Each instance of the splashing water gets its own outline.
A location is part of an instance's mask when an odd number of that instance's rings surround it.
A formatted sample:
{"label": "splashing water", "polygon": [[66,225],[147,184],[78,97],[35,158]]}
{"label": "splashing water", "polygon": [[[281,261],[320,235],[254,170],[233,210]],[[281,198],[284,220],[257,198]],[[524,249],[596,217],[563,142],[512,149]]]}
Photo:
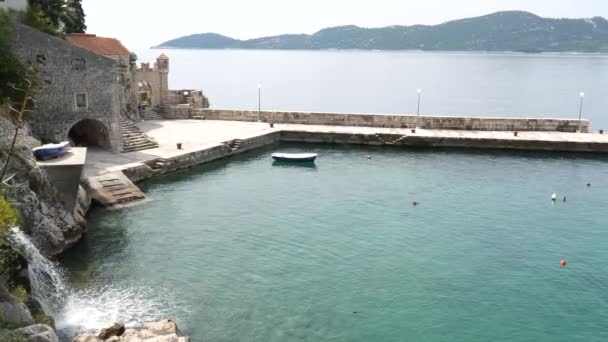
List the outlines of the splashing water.
{"label": "splashing water", "polygon": [[54,317],[61,311],[71,291],[65,279],[63,272],[60,267],[44,257],[33,243],[30,238],[17,228],[13,228],[10,235],[8,236],[8,240],[13,248],[28,261],[28,273],[33,297],[39,302],[46,313]]}
{"label": "splashing water", "polygon": [[69,340],[81,332],[98,330],[118,321],[124,322],[128,326],[135,326],[142,322],[169,317],[168,309],[174,307],[176,303],[171,303],[170,296],[148,288],[133,286],[129,286],[124,288],[108,287],[80,290],[73,289],[69,284],[62,268],[42,255],[29,237],[17,228],[13,228],[7,239],[13,248],[28,261],[28,273],[33,297],[40,303],[46,314],[52,316],[55,320],[57,330],[62,338]]}

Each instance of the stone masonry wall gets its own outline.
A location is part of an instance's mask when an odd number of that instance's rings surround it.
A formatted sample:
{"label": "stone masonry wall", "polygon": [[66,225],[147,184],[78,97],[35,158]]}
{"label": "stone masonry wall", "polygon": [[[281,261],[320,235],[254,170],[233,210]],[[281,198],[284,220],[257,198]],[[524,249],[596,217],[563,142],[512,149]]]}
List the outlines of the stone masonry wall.
{"label": "stone masonry wall", "polygon": [[[119,118],[121,105],[121,87],[119,83],[119,71],[114,60],[98,55],[75,46],[63,40],[20,24],[14,24],[12,46],[13,51],[22,64],[32,63],[40,69],[39,81],[40,86],[35,97],[37,101],[35,110],[27,117],[34,136],[44,143],[68,140],[68,132],[75,124],[85,119],[97,120],[107,128],[112,150],[119,151],[121,146]],[[87,107],[83,109],[76,109],[76,93],[87,93]]]}
{"label": "stone masonry wall", "polygon": [[136,84],[142,82],[146,82],[150,85],[151,93],[151,107],[157,107],[161,105],[161,74],[157,70],[151,69],[144,70],[138,69],[134,74],[134,80]]}
{"label": "stone masonry wall", "polygon": [[[319,125],[356,126],[398,128],[412,128],[417,126],[426,129],[474,130],[489,131],[551,131],[574,132],[578,129],[578,120],[569,119],[529,118],[472,117],[432,116],[420,116],[418,126],[416,122],[416,115],[368,114],[292,112],[280,111],[260,111],[259,118],[262,122]],[[191,109],[191,115],[201,115],[210,120],[249,121],[258,121],[258,110],[229,110],[207,109]],[[587,132],[590,125],[588,120],[581,120],[582,131]]]}

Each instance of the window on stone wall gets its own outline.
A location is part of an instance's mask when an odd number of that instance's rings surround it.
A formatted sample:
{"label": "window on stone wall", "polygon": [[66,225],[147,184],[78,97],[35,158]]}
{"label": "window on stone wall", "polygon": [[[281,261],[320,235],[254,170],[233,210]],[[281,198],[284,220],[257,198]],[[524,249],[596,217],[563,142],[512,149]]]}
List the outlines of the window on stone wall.
{"label": "window on stone wall", "polygon": [[72,70],[78,71],[82,71],[85,70],[86,66],[86,62],[84,59],[80,58],[76,58],[72,59]]}
{"label": "window on stone wall", "polygon": [[84,110],[88,109],[88,101],[87,94],[85,93],[76,93],[75,96],[75,109],[78,110]]}

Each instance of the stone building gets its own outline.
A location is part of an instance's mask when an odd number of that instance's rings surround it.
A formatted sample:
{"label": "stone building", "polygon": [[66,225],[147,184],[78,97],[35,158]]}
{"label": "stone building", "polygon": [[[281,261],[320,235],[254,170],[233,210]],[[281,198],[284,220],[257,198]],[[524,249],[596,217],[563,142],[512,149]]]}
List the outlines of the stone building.
{"label": "stone building", "polygon": [[120,83],[122,73],[115,60],[89,51],[66,41],[21,24],[15,23],[12,40],[12,50],[15,55],[24,65],[33,64],[40,70],[35,110],[28,115],[27,121],[35,137],[46,143],[70,140],[76,145],[85,146],[95,146],[116,151],[120,150],[122,143],[120,119],[122,87]]}
{"label": "stone building", "polygon": [[74,33],[65,35],[65,40],[75,45],[84,49],[115,60],[121,65],[125,67],[129,67],[129,50],[117,39],[112,38],[100,37],[94,34],[78,33]]}
{"label": "stone building", "polygon": [[152,68],[149,63],[142,63],[140,68],[135,68],[133,80],[138,90],[138,97],[141,102],[146,102],[149,106],[162,108],[168,104],[169,92],[168,83],[169,63],[169,59],[165,54],[161,54]]}
{"label": "stone building", "polygon": [[116,61],[118,69],[121,71],[120,78],[120,82],[122,86],[121,101],[123,105],[121,108],[121,114],[126,115],[134,112],[137,105],[137,99],[131,87],[133,82],[130,61],[130,52],[119,40],[114,38],[100,37],[94,34],[78,33],[65,35],[65,40],[77,46],[102,56],[110,58]]}
{"label": "stone building", "polygon": [[145,104],[151,107],[166,110],[168,106],[181,105],[187,105],[198,108],[205,108],[209,107],[209,101],[200,90],[187,89],[177,90],[170,90],[168,82],[169,68],[169,58],[164,54],[160,54],[152,68],[149,63],[142,63],[140,67],[134,69],[134,73],[133,80],[135,84],[131,87],[137,90],[137,97],[140,103]]}
{"label": "stone building", "polygon": [[10,9],[18,11],[24,11],[26,10],[28,5],[28,1],[26,0],[0,0],[0,9]]}

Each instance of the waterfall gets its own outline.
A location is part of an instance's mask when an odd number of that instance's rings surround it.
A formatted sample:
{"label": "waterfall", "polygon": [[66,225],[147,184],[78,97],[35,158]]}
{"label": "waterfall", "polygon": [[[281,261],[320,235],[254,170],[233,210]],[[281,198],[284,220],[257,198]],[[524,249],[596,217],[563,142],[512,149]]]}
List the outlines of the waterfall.
{"label": "waterfall", "polygon": [[13,228],[7,238],[12,247],[28,261],[28,273],[33,297],[40,303],[45,313],[54,317],[59,336],[66,340],[70,340],[79,333],[101,329],[117,321],[125,322],[129,326],[134,326],[141,322],[152,321],[172,316],[169,309],[180,305],[171,301],[169,294],[159,290],[129,284],[121,286],[116,284],[105,287],[94,287],[81,290],[76,290],[71,287],[61,266],[51,261],[41,254],[30,238],[19,229]]}
{"label": "waterfall", "polygon": [[7,238],[12,247],[28,261],[28,274],[30,282],[32,295],[41,305],[43,309],[48,315],[55,316],[59,314],[67,301],[71,292],[69,285],[67,283],[62,270],[59,266],[42,255],[29,237],[17,228],[13,228],[10,235]]}

